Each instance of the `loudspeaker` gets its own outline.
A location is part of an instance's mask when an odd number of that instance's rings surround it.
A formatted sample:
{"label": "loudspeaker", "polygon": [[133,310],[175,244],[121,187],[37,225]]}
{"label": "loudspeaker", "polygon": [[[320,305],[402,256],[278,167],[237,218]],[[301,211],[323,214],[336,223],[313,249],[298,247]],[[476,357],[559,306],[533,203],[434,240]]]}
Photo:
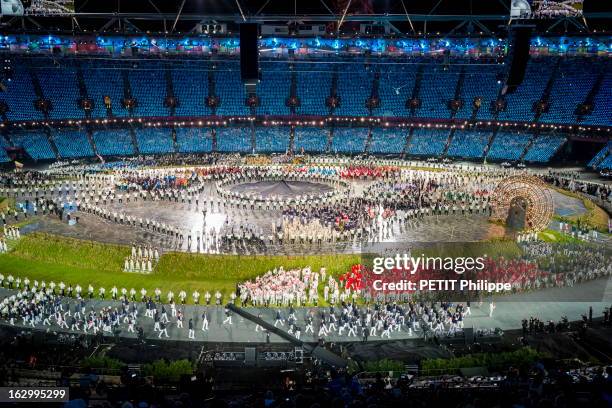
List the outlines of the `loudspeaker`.
{"label": "loudspeaker", "polygon": [[240,57],[241,79],[246,84],[248,83],[253,84],[258,82],[259,78],[258,29],[258,25],[253,23],[244,23],[240,25]]}
{"label": "loudspeaker", "polygon": [[531,26],[521,26],[512,28],[511,35],[511,45],[510,55],[511,63],[508,78],[506,82],[506,89],[505,93],[512,93],[523,81],[528,60],[529,60],[529,54],[530,40],[533,27]]}

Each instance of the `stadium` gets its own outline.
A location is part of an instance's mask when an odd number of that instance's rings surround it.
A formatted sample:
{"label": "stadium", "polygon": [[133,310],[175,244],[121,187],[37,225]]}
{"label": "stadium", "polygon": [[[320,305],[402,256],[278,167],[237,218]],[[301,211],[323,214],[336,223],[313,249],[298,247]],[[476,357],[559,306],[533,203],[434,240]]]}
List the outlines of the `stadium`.
{"label": "stadium", "polygon": [[355,407],[366,406],[609,407],[612,375],[612,181],[612,41],[609,11],[596,1],[424,1],[332,0],[281,2],[276,0],[190,1],[2,0],[0,42],[0,403],[4,406],[129,407]]}

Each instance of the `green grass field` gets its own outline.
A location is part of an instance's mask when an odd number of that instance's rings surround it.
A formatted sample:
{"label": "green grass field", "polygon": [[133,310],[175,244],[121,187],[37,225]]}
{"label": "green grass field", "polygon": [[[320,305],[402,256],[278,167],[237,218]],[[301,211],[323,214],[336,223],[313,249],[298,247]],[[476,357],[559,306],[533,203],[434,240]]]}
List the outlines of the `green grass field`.
{"label": "green grass field", "polygon": [[[208,255],[173,252],[162,254],[159,263],[151,275],[123,272],[124,260],[131,252],[131,247],[107,244],[40,233],[33,233],[25,236],[9,249],[8,253],[0,255],[0,271],[5,277],[11,274],[15,277],[27,277],[31,280],[63,282],[74,285],[78,284],[85,288],[90,284],[95,288],[104,287],[109,291],[112,286],[140,289],[145,288],[150,294],[157,286],[164,292],[185,290],[189,295],[196,289],[201,293],[219,291],[227,295],[236,289],[236,284],[263,274],[269,270],[282,266],[286,269],[310,266],[315,270],[325,267],[330,274],[337,276],[348,271],[351,266],[361,262],[361,256],[344,254],[301,256],[260,256]],[[441,254],[452,257],[481,255],[513,257],[521,253],[515,242],[498,240],[492,242],[437,244],[423,252],[430,254]]]}
{"label": "green grass field", "polygon": [[123,272],[124,258],[130,254],[131,248],[127,246],[105,244],[39,233],[33,233],[22,238],[9,253],[0,255],[0,271],[5,277],[11,274],[16,277],[59,282],[78,284],[86,288],[90,283],[96,288],[102,286],[108,290],[113,286],[139,289],[144,287],[150,292],[157,287],[165,292],[185,290],[190,294],[196,289],[201,292],[218,290],[225,294],[232,292],[238,283],[253,278],[279,266],[287,268],[311,266],[315,270],[323,267],[336,276],[349,270],[350,266],[359,262],[359,255],[282,256],[254,256],[208,255],[181,253],[164,253],[153,273],[149,275]]}

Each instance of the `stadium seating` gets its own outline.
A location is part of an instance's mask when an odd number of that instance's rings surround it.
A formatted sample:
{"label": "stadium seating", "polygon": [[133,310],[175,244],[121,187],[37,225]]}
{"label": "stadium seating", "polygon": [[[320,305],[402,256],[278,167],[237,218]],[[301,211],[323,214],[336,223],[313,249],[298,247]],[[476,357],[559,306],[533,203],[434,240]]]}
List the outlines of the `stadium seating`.
{"label": "stadium seating", "polygon": [[220,105],[217,109],[217,114],[230,116],[249,115],[249,108],[245,106],[246,96],[245,88],[240,79],[240,66],[236,63],[223,62],[219,64],[215,73],[216,94],[220,99]]}
{"label": "stadium seating", "polygon": [[342,64],[338,69],[338,87],[337,91],[340,98],[340,106],[335,110],[334,114],[338,116],[364,116],[368,115],[368,110],[366,107],[366,101],[371,96],[372,84],[372,74],[366,71],[364,65],[360,64]]}
{"label": "stadium seating", "polygon": [[588,164],[588,167],[596,168],[612,151],[612,141],[610,141],[592,158]]}
{"label": "stadium seating", "polygon": [[168,116],[171,111],[164,104],[165,97],[167,96],[167,88],[164,73],[161,66],[154,70],[131,70],[129,76],[130,83],[133,97],[136,98],[137,103],[134,112],[134,116],[151,116],[155,117]]}
{"label": "stadium seating", "polygon": [[92,135],[96,147],[97,153],[103,156],[128,156],[134,154],[134,149],[130,133],[128,130],[122,129],[117,129],[115,130],[106,130],[94,131]]}
{"label": "stadium seating", "polygon": [[406,144],[406,139],[408,132],[408,130],[404,128],[372,128],[372,137],[368,151],[370,154],[401,154],[403,151]]}
{"label": "stadium seating", "polygon": [[[245,105],[246,91],[241,81],[238,61],[228,60],[209,62],[194,61],[189,64],[139,60],[135,67],[119,60],[66,60],[58,67],[38,67],[29,60],[17,60],[11,82],[6,82],[7,90],[0,97],[9,107],[7,118],[14,121],[43,119],[45,115],[34,109],[33,103],[37,98],[30,72],[38,78],[43,96],[52,102],[51,119],[82,119],[85,114],[78,104],[80,97],[76,70],[82,70],[86,94],[94,103],[91,117],[104,119],[107,115],[103,100],[104,95],[110,96],[113,116],[126,117],[130,113],[121,105],[126,93],[125,72],[132,94],[137,101],[133,116],[168,116],[171,110],[163,104],[168,92],[167,70],[170,70],[173,91],[179,102],[174,115],[195,117],[211,115],[214,111],[204,104],[209,92],[209,70],[213,69],[212,76],[220,103],[215,113],[220,116],[265,115],[288,115],[292,112],[285,102],[291,91],[292,77],[291,69],[295,70],[296,92],[301,105],[295,108],[297,115],[330,115],[330,110],[324,102],[332,90],[332,79],[336,70],[338,78],[336,91],[341,102],[333,114],[340,116],[369,116],[407,117],[411,114],[406,104],[415,89],[418,71],[422,70],[418,96],[422,106],[414,114],[420,118],[449,119],[452,115],[447,103],[454,98],[458,82],[463,75],[458,97],[463,103],[454,116],[459,119],[472,119],[474,97],[482,99],[474,119],[487,120],[530,121],[534,119],[533,104],[543,97],[551,76],[556,73],[549,95],[549,111],[541,115],[540,120],[546,123],[578,123],[575,110],[578,105],[585,102],[602,71],[604,76],[593,101],[593,112],[584,116],[581,123],[612,126],[612,108],[608,102],[612,97],[612,74],[606,59],[572,57],[560,60],[556,57],[533,57],[528,64],[525,79],[515,92],[506,95],[507,109],[496,115],[491,111],[491,103],[497,99],[502,85],[501,79],[507,67],[495,64],[443,65],[440,61],[402,64],[384,58],[367,65],[361,60],[351,64],[338,60],[334,64],[300,61],[291,68],[288,60],[262,61],[262,80],[256,89],[261,105],[253,110]],[[370,112],[365,101],[372,95],[377,74],[380,106]]]}
{"label": "stadium seating", "polygon": [[409,155],[426,156],[430,156],[441,155],[444,151],[448,139],[449,131],[448,129],[437,129],[415,128],[410,139],[407,152]]}
{"label": "stadium seating", "polygon": [[325,105],[325,101],[331,92],[332,74],[327,66],[320,66],[316,64],[299,64],[296,69],[297,85],[297,95],[300,101],[300,106],[296,108],[296,113],[304,115],[325,115],[329,114],[330,109]]}
{"label": "stadium seating", "polygon": [[260,153],[269,152],[285,152],[289,149],[290,131],[290,127],[260,127],[255,129],[255,151]]}
{"label": "stadium seating", "polygon": [[327,145],[329,130],[324,128],[304,127],[295,127],[294,144],[294,151],[297,155],[303,151],[306,153],[321,153],[325,152]]}
{"label": "stadium seating", "polygon": [[43,113],[34,108],[34,101],[39,99],[34,90],[33,84],[29,73],[24,66],[19,66],[15,68],[12,80],[6,82],[7,92],[0,92],[0,101],[4,101],[8,105],[7,119],[15,121],[26,121],[44,119]]}
{"label": "stadium seating", "polygon": [[612,99],[612,65],[609,60],[605,60],[604,78],[594,99],[593,104],[593,112],[585,117],[584,121],[581,123],[588,124],[608,126],[612,126],[612,105],[610,102]]}
{"label": "stadium seating", "polygon": [[503,85],[501,81],[498,81],[498,76],[501,72],[501,66],[481,65],[474,64],[465,68],[465,74],[460,97],[463,103],[462,107],[458,110],[455,117],[465,119],[472,118],[474,98],[481,98],[481,106],[477,111],[475,118],[480,120],[495,119],[491,109],[491,105],[497,98],[500,90]]}
{"label": "stadium seating", "polygon": [[414,89],[416,78],[417,65],[408,64],[410,65],[391,65],[381,73],[379,87],[379,95],[381,103],[380,109],[375,110],[375,115],[391,117],[396,116],[409,116],[409,111],[406,107],[406,103],[410,98]]}
{"label": "stadium seating", "polygon": [[205,128],[188,128],[178,127],[176,130],[176,136],[178,147],[178,151],[181,153],[197,153],[212,152],[212,140],[211,129]]}
{"label": "stadium seating", "polygon": [[83,71],[84,80],[87,90],[89,98],[93,100],[94,106],[91,117],[104,118],[108,115],[104,103],[104,96],[109,96],[111,100],[112,114],[117,117],[123,117],[128,116],[128,111],[122,105],[122,100],[124,97],[124,88],[121,70],[113,67],[104,67],[104,69],[96,69],[96,65],[92,63],[87,67]]}
{"label": "stadium seating", "polygon": [[217,146],[217,152],[231,152],[250,153],[252,152],[251,133],[251,129],[244,127],[229,127],[225,128],[217,128],[216,132]]}
{"label": "stadium seating", "polygon": [[551,158],[559,149],[566,142],[566,138],[558,135],[539,135],[530,146],[523,159],[528,162],[539,162],[544,163],[548,162]]}
{"label": "stadium seating", "polygon": [[338,127],[334,129],[331,149],[333,153],[340,153],[359,154],[364,153],[365,145],[369,132],[369,128],[342,128]]}
{"label": "stadium seating", "polygon": [[44,97],[52,102],[52,108],[49,113],[50,119],[62,119],[66,118],[77,119],[84,118],[85,114],[78,104],[80,97],[76,74],[76,70],[68,68],[66,69],[45,69],[37,70],[36,73],[43,92]]}
{"label": "stadium seating", "polygon": [[599,71],[599,64],[584,63],[584,59],[577,59],[571,58],[560,62],[559,73],[554,81],[549,100],[549,112],[545,113],[541,116],[540,121],[550,123],[576,123],[576,118],[575,111],[578,104],[583,103],[595,82]]}
{"label": "stadium seating", "polygon": [[556,63],[556,59],[531,59],[527,66],[524,80],[515,92],[506,95],[507,107],[505,111],[499,113],[498,119],[503,120],[530,121],[534,119],[533,104],[542,98],[546,86]]}
{"label": "stadium seating", "polygon": [[487,155],[487,159],[496,160],[518,160],[529,143],[532,135],[525,133],[499,131],[496,135],[494,139]]}
{"label": "stadium seating", "polygon": [[91,156],[95,155],[86,134],[84,130],[57,130],[52,132],[53,140],[58,150],[58,152],[61,158],[74,158]]}
{"label": "stadium seating", "polygon": [[423,75],[420,90],[419,97],[421,101],[421,106],[416,112],[416,117],[441,118],[450,118],[451,112],[448,106],[448,101],[454,98],[455,89],[459,77],[459,73],[458,69],[454,68],[445,71],[441,65],[437,64],[427,68]]}
{"label": "stadium seating", "polygon": [[4,137],[0,136],[0,163],[5,163],[10,161],[10,159],[5,149],[5,148],[10,146],[8,142],[6,141]]}
{"label": "stadium seating", "polygon": [[36,160],[53,159],[57,159],[48,140],[46,134],[41,131],[32,131],[30,132],[23,132],[11,134],[11,138],[15,146],[19,146],[24,148],[30,157]]}
{"label": "stadium seating", "polygon": [[260,98],[260,106],[257,107],[256,112],[260,115],[288,115],[291,113],[290,108],[286,106],[286,99],[290,96],[291,76],[286,63],[281,62],[279,63],[270,63],[262,64],[262,80],[258,86],[257,93]]}
{"label": "stadium seating", "polygon": [[610,153],[598,166],[597,168],[600,170],[611,170],[612,168],[612,156]]}
{"label": "stadium seating", "polygon": [[451,157],[474,158],[479,158],[483,157],[485,149],[488,143],[491,132],[481,131],[471,131],[457,130],[454,134],[449,147],[447,155]]}
{"label": "stadium seating", "polygon": [[162,154],[174,152],[174,149],[171,134],[171,128],[162,128],[150,127],[135,130],[136,137],[140,154]]}
{"label": "stadium seating", "polygon": [[205,101],[208,94],[208,72],[200,70],[193,71],[180,69],[182,70],[172,70],[172,78],[174,95],[178,98],[179,104],[175,111],[175,116],[193,116],[191,117],[210,115],[212,110],[206,105]]}

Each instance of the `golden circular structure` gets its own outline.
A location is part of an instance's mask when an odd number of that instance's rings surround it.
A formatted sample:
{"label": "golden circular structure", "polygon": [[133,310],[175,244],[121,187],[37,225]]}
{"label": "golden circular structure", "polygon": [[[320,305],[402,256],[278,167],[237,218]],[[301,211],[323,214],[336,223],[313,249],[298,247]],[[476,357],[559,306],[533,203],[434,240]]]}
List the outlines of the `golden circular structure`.
{"label": "golden circular structure", "polygon": [[492,204],[492,213],[491,218],[496,221],[506,222],[513,204],[520,203],[525,208],[525,230],[532,232],[542,231],[547,228],[554,213],[553,201],[552,196],[548,187],[542,180],[534,176],[526,175],[519,175],[506,178],[499,183],[493,192],[491,206]]}

